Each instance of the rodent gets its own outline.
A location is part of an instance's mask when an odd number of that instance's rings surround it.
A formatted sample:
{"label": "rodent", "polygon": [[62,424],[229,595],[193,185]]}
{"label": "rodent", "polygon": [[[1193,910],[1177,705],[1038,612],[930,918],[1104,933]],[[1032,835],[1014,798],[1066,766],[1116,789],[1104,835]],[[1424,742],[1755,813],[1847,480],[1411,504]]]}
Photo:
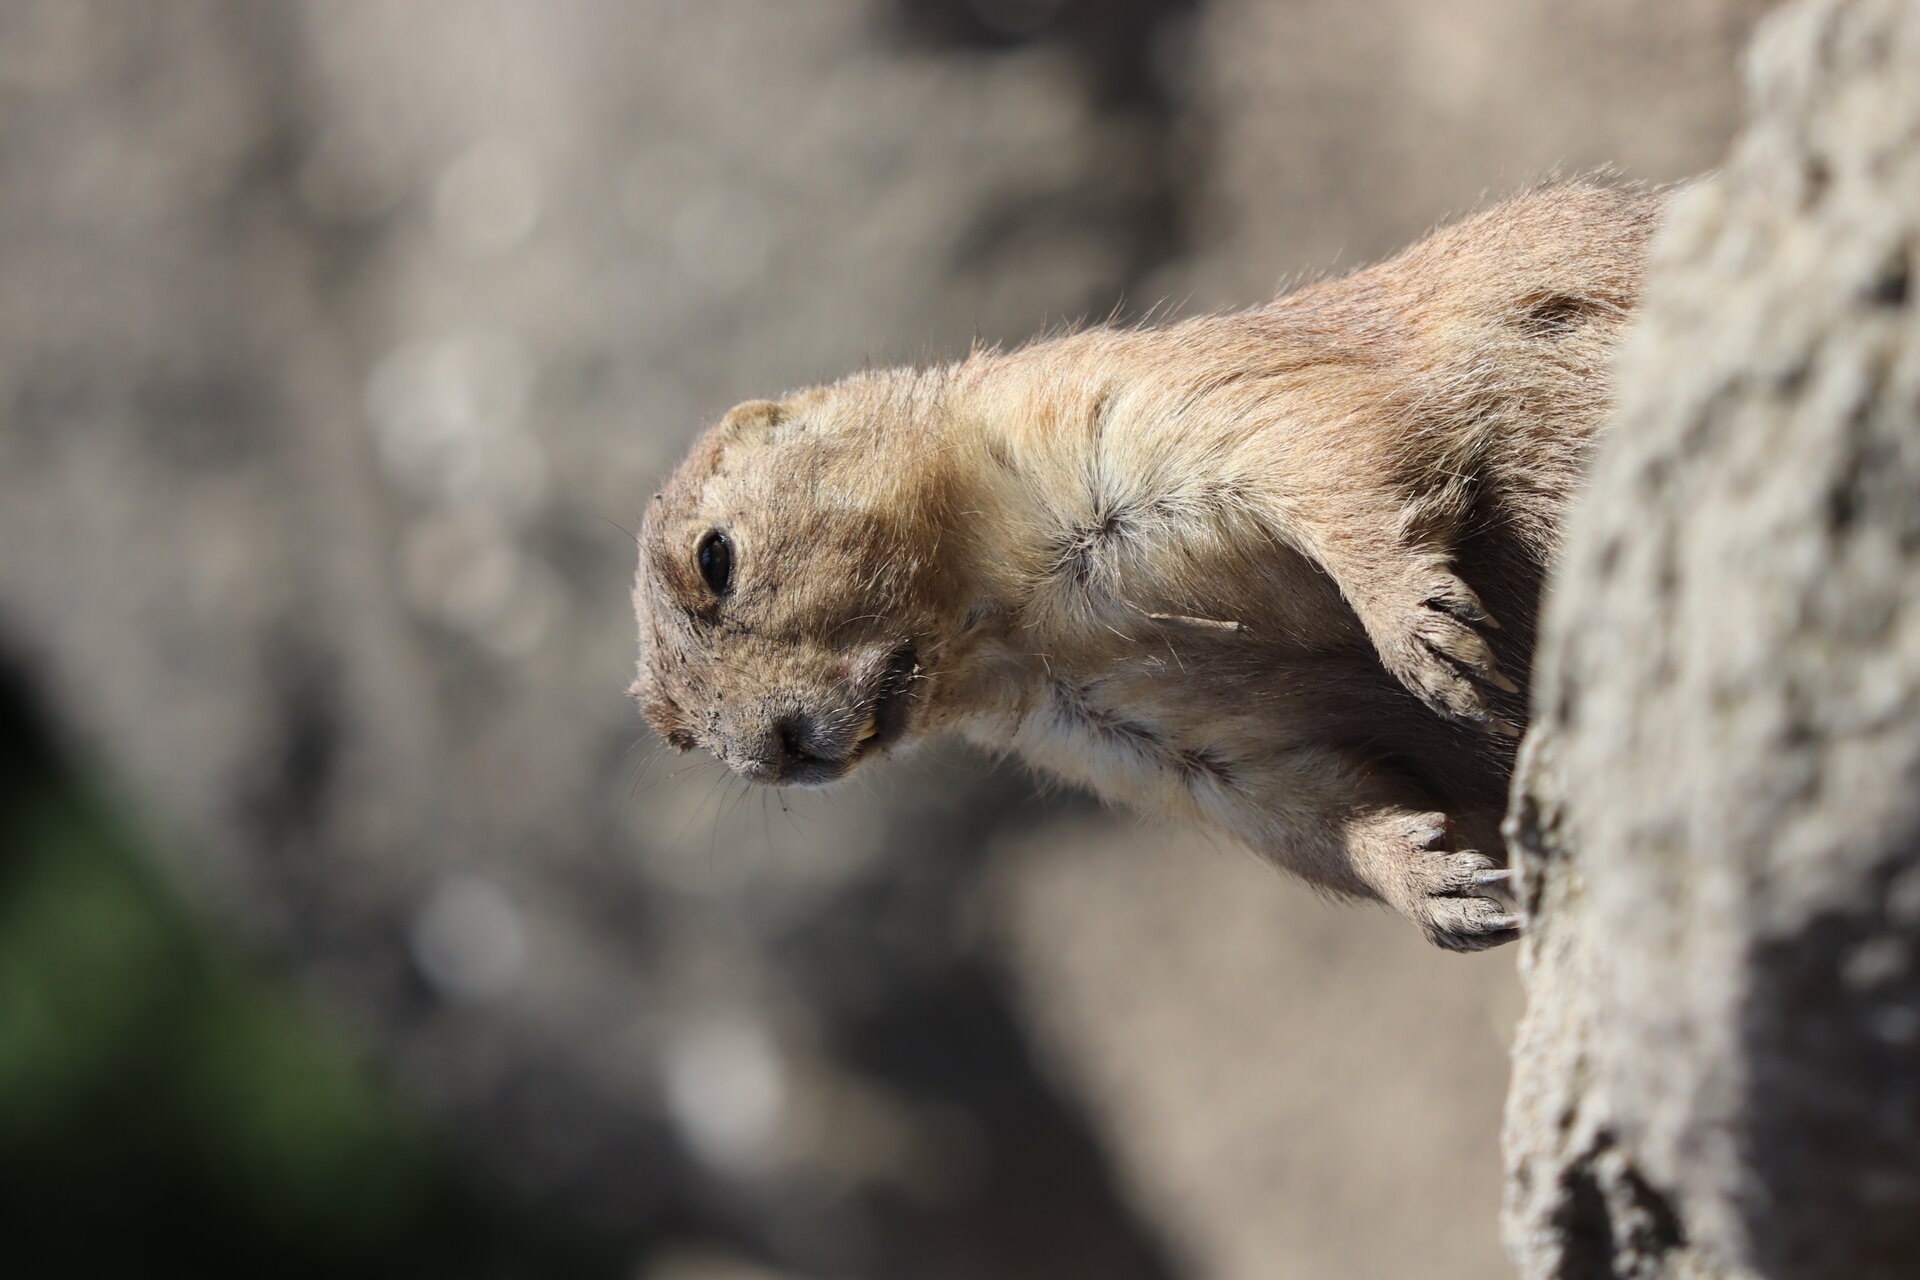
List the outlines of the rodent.
{"label": "rodent", "polygon": [[634,596],[641,634],[637,702],[672,746],[706,748],[751,782],[819,785],[935,732],[956,731],[1129,806],[1222,830],[1327,892],[1386,902],[1447,949],[1477,950],[1513,939],[1521,922],[1504,901],[1500,826],[1543,577],[1610,403],[1609,356],[1638,304],[1646,248],[1663,193],[1580,182],[1545,186],[1440,230],[1385,263],[1286,294],[1257,309],[1148,327],[1097,327],[936,367],[885,370],[735,408],[705,435],[647,508]]}

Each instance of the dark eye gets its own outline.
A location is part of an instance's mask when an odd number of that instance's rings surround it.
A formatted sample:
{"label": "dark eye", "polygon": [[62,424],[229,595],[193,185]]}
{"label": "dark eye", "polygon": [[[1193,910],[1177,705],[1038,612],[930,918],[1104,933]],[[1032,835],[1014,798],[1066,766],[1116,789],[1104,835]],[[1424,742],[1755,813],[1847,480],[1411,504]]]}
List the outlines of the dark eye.
{"label": "dark eye", "polygon": [[716,595],[725,595],[732,586],[733,562],[731,546],[727,539],[721,532],[715,530],[707,533],[697,548],[697,562],[703,580]]}

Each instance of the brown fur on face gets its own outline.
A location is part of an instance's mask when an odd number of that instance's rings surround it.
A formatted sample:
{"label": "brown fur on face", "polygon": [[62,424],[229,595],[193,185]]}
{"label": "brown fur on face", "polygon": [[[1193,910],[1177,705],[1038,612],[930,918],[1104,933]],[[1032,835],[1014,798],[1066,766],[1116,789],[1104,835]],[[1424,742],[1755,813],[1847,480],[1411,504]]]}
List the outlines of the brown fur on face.
{"label": "brown fur on face", "polygon": [[[914,446],[887,440],[889,421],[939,412],[917,377],[890,374],[849,381],[834,394],[806,393],[779,405],[760,400],[740,406],[703,439],[646,513],[641,532],[642,562],[634,593],[643,650],[634,693],[649,721],[678,749],[704,744],[739,774],[760,782],[824,783],[837,779],[858,760],[891,744],[925,662],[939,657],[938,620],[948,605],[935,552],[947,517],[943,481],[935,467],[903,465],[866,474],[881,450],[911,454]],[[698,566],[701,543],[715,533],[727,541],[732,577],[724,593],[713,590]]]}
{"label": "brown fur on face", "polygon": [[[1125,803],[1222,828],[1327,890],[1388,901],[1443,945],[1471,950],[1510,939],[1518,923],[1489,893],[1502,877],[1498,827],[1543,573],[1607,407],[1609,354],[1637,303],[1644,247],[1662,200],[1645,193],[1574,184],[1544,188],[1439,232],[1383,265],[1290,294],[1258,310],[1147,329],[1097,329],[933,369],[885,371],[737,409],[702,439],[646,515],[635,598],[641,633],[639,703],[674,746],[706,746],[743,777],[769,783],[825,783],[894,746],[951,728]],[[701,545],[724,538],[733,566],[720,590],[701,569]]]}

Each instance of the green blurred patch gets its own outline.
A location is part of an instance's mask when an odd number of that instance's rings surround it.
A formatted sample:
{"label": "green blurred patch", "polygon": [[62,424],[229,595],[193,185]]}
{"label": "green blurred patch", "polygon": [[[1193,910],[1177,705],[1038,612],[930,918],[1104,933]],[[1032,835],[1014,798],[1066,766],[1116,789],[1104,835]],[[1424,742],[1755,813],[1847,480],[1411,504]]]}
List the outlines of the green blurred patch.
{"label": "green blurred patch", "polygon": [[45,749],[32,725],[0,706],[0,1277],[27,1278],[270,1275],[277,1277],[599,1277],[617,1274],[471,1187],[420,1131],[370,1088],[349,1057],[287,993],[202,934],[148,873],[133,835]]}

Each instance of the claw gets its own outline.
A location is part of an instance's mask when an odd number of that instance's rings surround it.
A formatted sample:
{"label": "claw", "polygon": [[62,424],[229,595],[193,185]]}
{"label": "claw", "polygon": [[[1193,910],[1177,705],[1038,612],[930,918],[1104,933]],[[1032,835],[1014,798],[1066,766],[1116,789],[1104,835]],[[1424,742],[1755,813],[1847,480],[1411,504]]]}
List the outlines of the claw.
{"label": "claw", "polygon": [[1510,914],[1488,917],[1482,922],[1486,927],[1488,931],[1497,931],[1518,930],[1524,925],[1524,919],[1520,914]]}
{"label": "claw", "polygon": [[1490,726],[1494,732],[1503,736],[1514,738],[1522,737],[1523,729],[1509,720],[1499,719],[1493,721]]}
{"label": "claw", "polygon": [[1497,689],[1510,694],[1518,694],[1522,689],[1516,682],[1499,670],[1495,669],[1484,678]]}
{"label": "claw", "polygon": [[1510,868],[1496,868],[1475,872],[1472,882],[1477,885],[1505,885],[1511,882],[1512,872]]}
{"label": "claw", "polygon": [[1493,620],[1476,594],[1463,582],[1456,579],[1448,583],[1442,584],[1422,601],[1428,607],[1468,623],[1498,627],[1498,623]]}

